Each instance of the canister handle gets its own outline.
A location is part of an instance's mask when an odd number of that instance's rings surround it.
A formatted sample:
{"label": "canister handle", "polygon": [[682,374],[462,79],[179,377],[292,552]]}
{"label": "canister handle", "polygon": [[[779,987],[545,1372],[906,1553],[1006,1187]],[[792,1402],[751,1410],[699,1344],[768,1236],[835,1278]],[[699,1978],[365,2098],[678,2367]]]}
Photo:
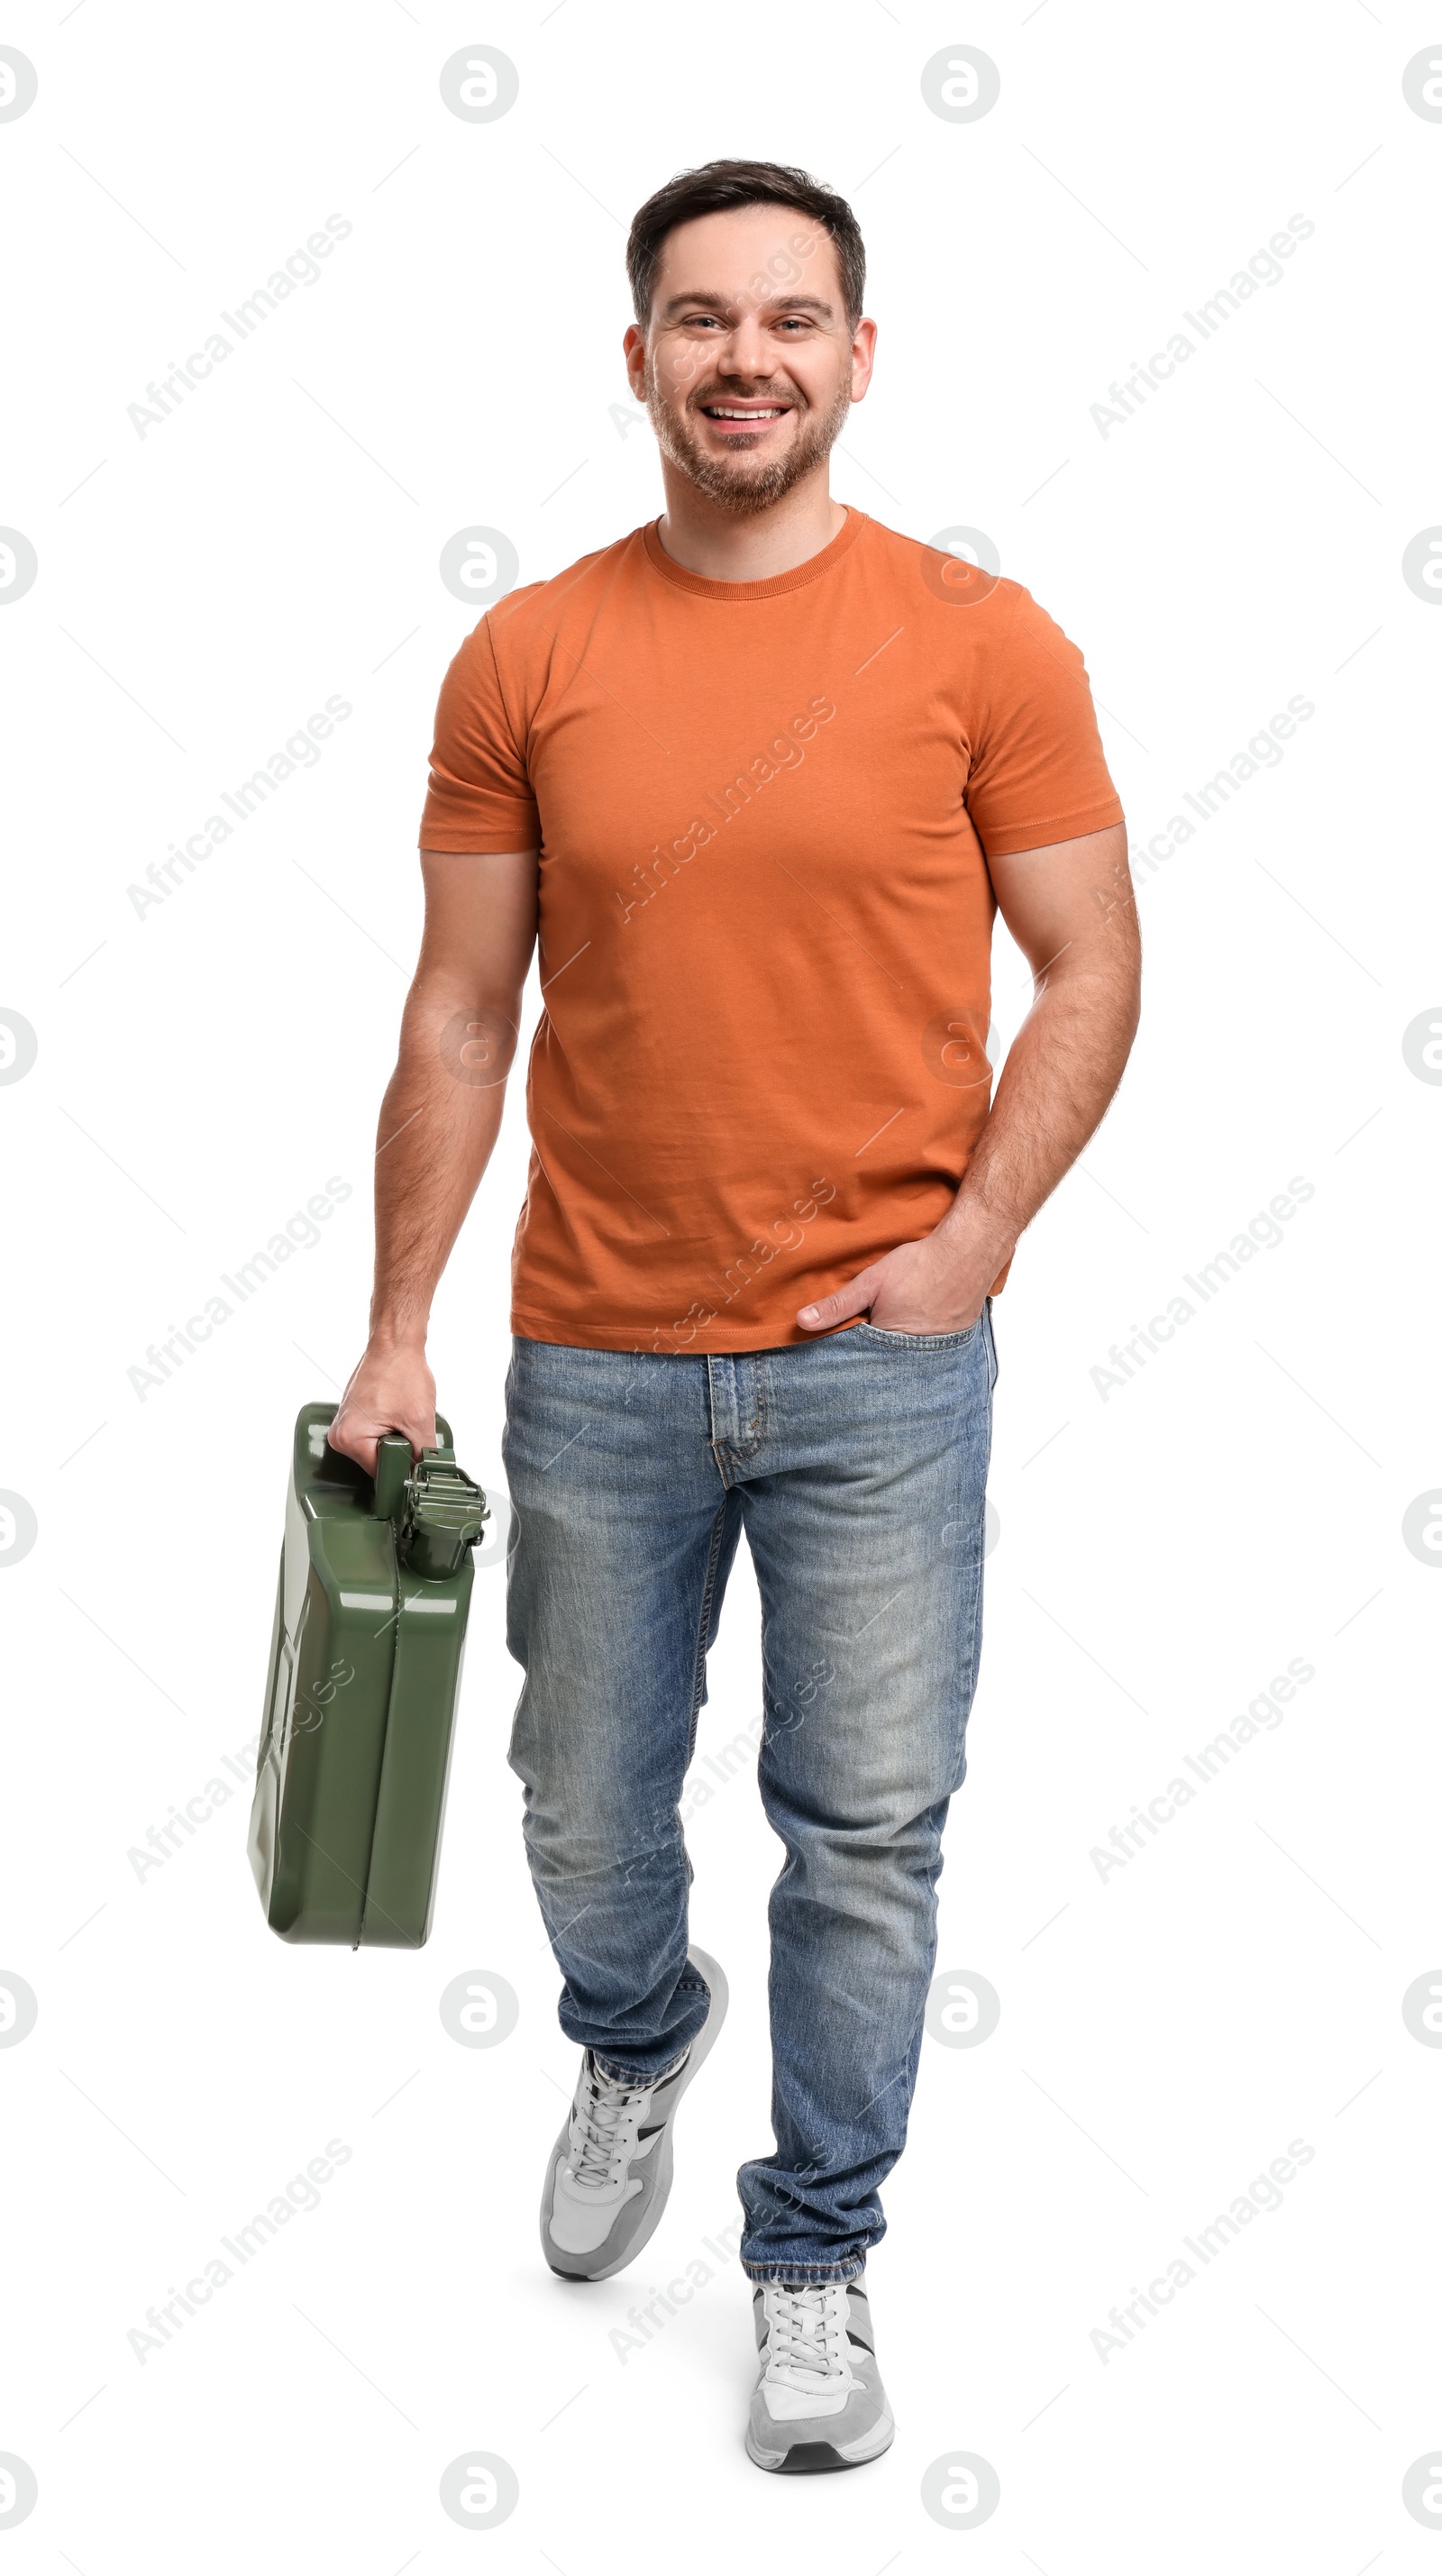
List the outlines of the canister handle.
{"label": "canister handle", "polygon": [[388,1433],[378,1441],[373,1508],[375,1518],[394,1520],[402,1509],[406,1485],[413,1465],[411,1442],[405,1434]]}

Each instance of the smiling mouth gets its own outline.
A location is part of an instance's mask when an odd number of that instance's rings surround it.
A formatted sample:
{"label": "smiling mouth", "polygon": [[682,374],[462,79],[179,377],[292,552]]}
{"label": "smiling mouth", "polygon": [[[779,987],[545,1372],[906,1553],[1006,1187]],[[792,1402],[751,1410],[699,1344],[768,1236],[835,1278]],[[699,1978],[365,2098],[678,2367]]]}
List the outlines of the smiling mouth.
{"label": "smiling mouth", "polygon": [[699,406],[706,417],[730,430],[763,427],[784,416],[793,407],[788,404],[780,404],[747,406],[738,404],[710,403]]}

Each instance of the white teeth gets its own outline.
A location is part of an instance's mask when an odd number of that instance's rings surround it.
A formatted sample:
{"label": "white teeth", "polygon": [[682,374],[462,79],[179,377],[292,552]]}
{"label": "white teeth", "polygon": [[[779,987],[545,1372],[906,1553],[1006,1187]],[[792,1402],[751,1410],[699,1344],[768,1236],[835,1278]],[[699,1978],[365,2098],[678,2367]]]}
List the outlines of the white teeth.
{"label": "white teeth", "polygon": [[750,421],[758,421],[782,416],[783,406],[772,407],[765,410],[745,411],[719,406],[704,406],[710,417]]}

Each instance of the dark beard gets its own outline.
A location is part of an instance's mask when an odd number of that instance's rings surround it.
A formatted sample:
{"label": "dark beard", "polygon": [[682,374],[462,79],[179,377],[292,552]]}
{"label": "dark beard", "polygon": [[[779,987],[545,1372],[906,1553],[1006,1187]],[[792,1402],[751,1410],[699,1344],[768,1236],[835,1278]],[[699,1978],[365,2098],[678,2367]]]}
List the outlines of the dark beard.
{"label": "dark beard", "polygon": [[[738,516],[759,514],[776,503],[829,455],[845,424],[851,405],[849,377],[827,411],[818,414],[793,403],[801,418],[790,452],[759,471],[739,472],[726,461],[703,453],[684,412],[675,411],[658,396],[648,369],[646,405],[661,450],[702,495]],[[728,398],[722,391],[710,392],[705,399],[722,402]]]}

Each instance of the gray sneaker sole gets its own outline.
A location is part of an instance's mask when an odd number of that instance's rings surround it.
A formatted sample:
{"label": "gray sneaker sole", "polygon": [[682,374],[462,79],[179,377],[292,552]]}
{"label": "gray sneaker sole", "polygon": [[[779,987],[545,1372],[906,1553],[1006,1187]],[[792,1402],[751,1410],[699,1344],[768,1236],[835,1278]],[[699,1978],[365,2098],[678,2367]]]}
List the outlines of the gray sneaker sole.
{"label": "gray sneaker sole", "polygon": [[747,2454],[758,2467],[771,2472],[787,2474],[816,2474],[860,2466],[882,2455],[891,2446],[896,2428],[889,2408],[874,2426],[851,2442],[838,2445],[821,2436],[824,2419],[812,2419],[805,2440],[793,2441],[785,2450],[771,2450],[758,2443],[752,2427],[748,2425],[746,2436]]}
{"label": "gray sneaker sole", "polygon": [[655,2148],[654,2169],[647,2186],[620,2214],[616,2228],[592,2253],[567,2256],[550,2238],[548,2224],[552,2209],[556,2172],[569,2150],[570,2112],[547,2164],[540,2214],[540,2234],[543,2253],[550,2270],[562,2279],[592,2282],[608,2279],[631,2263],[649,2241],[664,2212],[672,2184],[674,2167],[673,2133],[682,2098],[705,2061],[725,2019],[730,1991],[723,1971],[710,1954],[691,1943],[687,1957],[703,1976],[712,1998],[707,2018],[692,2044],[662,2135]]}

